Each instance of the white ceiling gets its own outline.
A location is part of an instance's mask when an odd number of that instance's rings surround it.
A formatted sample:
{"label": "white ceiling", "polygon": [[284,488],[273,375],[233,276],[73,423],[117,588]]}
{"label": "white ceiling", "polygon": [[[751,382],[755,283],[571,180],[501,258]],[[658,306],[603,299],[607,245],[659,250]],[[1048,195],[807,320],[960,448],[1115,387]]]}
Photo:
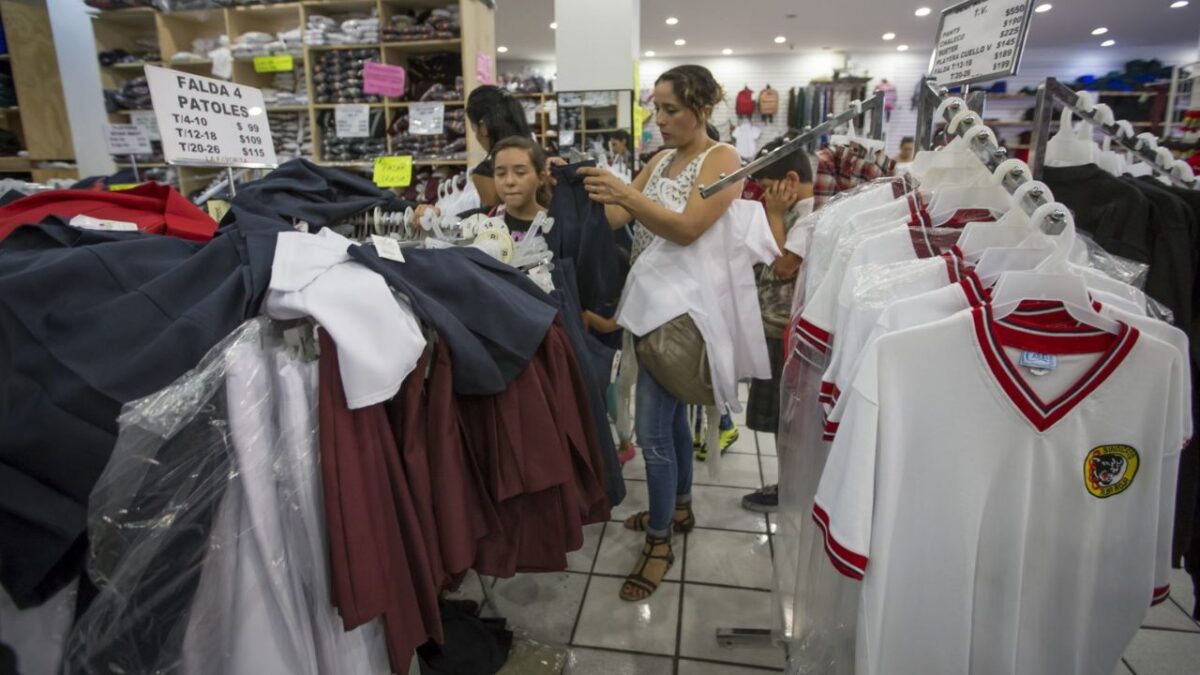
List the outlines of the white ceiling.
{"label": "white ceiling", "polygon": [[[655,51],[658,56],[714,56],[731,47],[735,54],[783,54],[789,51],[879,51],[907,43],[913,50],[931,50],[940,10],[960,0],[641,0],[641,49]],[[1193,0],[1187,8],[1169,9],[1170,0],[1037,0],[1037,4],[1048,1],[1053,5],[1052,11],[1034,15],[1029,41],[1029,47],[1097,47],[1102,40],[1112,38],[1121,47],[1191,44],[1200,43],[1200,0]],[[554,33],[548,26],[554,19],[554,0],[498,0],[496,44],[510,49],[502,58],[554,60]],[[929,6],[935,11],[922,19],[914,15],[915,8]],[[1102,37],[1091,36],[1091,30],[1104,25],[1110,31]],[[880,37],[887,32],[897,33],[894,41],[884,42]],[[779,34],[788,38],[786,44],[775,44],[772,39]],[[678,17],[676,26],[665,25],[666,17]],[[673,41],[684,37],[687,46],[675,47]],[[575,0],[601,3],[605,0]]]}

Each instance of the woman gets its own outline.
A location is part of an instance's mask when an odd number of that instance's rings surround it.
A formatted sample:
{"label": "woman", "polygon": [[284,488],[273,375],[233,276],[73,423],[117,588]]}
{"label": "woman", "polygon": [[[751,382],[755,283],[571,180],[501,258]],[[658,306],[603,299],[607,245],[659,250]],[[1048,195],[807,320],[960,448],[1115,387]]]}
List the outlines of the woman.
{"label": "woman", "polygon": [[524,110],[516,99],[504,89],[491,85],[483,85],[473,90],[467,99],[466,112],[472,132],[488,156],[471,171],[471,178],[479,194],[482,206],[490,209],[501,202],[494,180],[494,161],[491,149],[496,142],[511,136],[532,138],[532,132],[526,120]]}
{"label": "woman", "polygon": [[615,162],[619,159],[624,162],[626,166],[632,168],[632,160],[633,154],[631,149],[632,145],[630,133],[623,129],[613,133],[608,140],[608,145],[609,153]]}
{"label": "woman", "polygon": [[[657,236],[685,247],[695,241],[718,220],[742,191],[737,183],[706,199],[699,197],[698,185],[711,183],[741,167],[735,148],[710,139],[706,131],[714,106],[724,98],[722,90],[706,67],[685,64],[665,72],[655,83],[656,121],[666,148],[653,157],[630,186],[603,168],[581,169],[589,198],[604,204],[608,221],[615,230],[636,219],[632,257],[634,261]],[[642,601],[655,591],[674,562],[670,531],[688,532],[696,525],[691,506],[692,444],[686,405],[674,397],[643,368],[638,375],[635,425],[645,461],[650,508],[625,520],[626,528],[647,532],[640,559],[622,587],[621,598],[631,601]]]}

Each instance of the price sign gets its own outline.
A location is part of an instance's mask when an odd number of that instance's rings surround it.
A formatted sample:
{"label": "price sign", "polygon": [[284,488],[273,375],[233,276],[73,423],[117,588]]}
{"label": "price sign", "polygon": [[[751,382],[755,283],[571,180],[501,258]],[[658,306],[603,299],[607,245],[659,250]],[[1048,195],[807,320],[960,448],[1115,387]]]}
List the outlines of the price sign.
{"label": "price sign", "polygon": [[935,52],[931,60],[930,75],[942,86],[952,86],[993,80],[1016,74],[1024,47],[1032,13],[1033,0],[968,0],[944,10],[941,15]]}
{"label": "price sign", "polygon": [[262,94],[259,89],[179,71],[148,65],[145,70],[167,163],[183,165],[259,168],[274,168],[277,164]]}
{"label": "price sign", "polygon": [[256,56],[253,60],[255,73],[291,72],[294,68],[294,63],[293,56],[289,55],[276,55],[272,56]]}
{"label": "price sign", "polygon": [[106,124],[106,140],[109,153],[115,155],[143,155],[152,153],[150,140],[143,127],[133,124]]}
{"label": "price sign", "polygon": [[436,135],[444,133],[445,108],[444,103],[438,102],[434,103],[426,102],[409,104],[409,133],[415,135]]}
{"label": "price sign", "polygon": [[134,111],[130,112],[130,120],[132,124],[142,127],[151,141],[160,141],[161,137],[158,127],[154,112],[152,111]]}
{"label": "price sign", "polygon": [[413,160],[412,156],[389,156],[385,157],[376,157],[374,164],[374,183],[380,187],[406,187],[410,185],[412,178]]}
{"label": "price sign", "polygon": [[400,66],[384,64],[372,61],[366,61],[363,65],[363,92],[367,94],[377,94],[389,97],[400,97],[404,95],[406,78],[406,70]]}
{"label": "price sign", "polygon": [[340,105],[335,108],[335,132],[338,138],[352,138],[369,136],[369,106],[364,104],[354,104],[352,105]]}

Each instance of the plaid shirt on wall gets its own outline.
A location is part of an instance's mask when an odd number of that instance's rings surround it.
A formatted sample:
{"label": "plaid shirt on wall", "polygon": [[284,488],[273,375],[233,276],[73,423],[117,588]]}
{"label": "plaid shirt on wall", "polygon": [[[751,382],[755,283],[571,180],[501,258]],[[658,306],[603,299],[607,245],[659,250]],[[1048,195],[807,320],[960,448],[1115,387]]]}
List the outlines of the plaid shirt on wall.
{"label": "plaid shirt on wall", "polygon": [[865,148],[855,144],[849,146],[827,147],[817,151],[817,169],[813,187],[814,201],[814,209],[819,209],[835,195],[876,179],[894,175],[895,161],[880,152],[873,158],[868,158]]}

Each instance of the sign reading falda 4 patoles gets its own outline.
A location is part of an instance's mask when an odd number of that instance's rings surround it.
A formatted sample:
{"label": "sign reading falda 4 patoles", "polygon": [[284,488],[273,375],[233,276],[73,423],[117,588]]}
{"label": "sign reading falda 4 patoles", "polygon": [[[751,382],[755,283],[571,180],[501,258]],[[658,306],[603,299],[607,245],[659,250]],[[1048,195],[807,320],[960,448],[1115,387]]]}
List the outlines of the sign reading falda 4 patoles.
{"label": "sign reading falda 4 patoles", "polygon": [[167,163],[183,165],[258,168],[274,168],[277,164],[266,111],[261,91],[254,88],[174,70],[148,65],[145,70]]}
{"label": "sign reading falda 4 patoles", "polygon": [[1015,75],[1018,69],[1032,15],[1033,0],[967,0],[942,11],[935,49],[930,65],[930,74],[940,86],[950,86],[977,83]]}

